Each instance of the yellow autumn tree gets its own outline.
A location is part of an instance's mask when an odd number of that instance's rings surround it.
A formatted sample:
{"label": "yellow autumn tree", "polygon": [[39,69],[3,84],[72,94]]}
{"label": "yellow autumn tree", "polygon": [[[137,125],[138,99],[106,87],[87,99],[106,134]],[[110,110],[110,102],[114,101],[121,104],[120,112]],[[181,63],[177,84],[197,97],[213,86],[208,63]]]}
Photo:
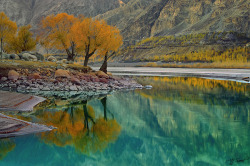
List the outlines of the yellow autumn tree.
{"label": "yellow autumn tree", "polygon": [[2,12],[0,14],[0,31],[1,47],[1,58],[2,60],[3,48],[4,42],[10,38],[14,36],[17,30],[17,26],[16,23],[10,20],[9,19],[5,14],[6,13]]}
{"label": "yellow autumn tree", "polygon": [[49,41],[44,38],[42,38],[38,37],[37,40],[38,40],[40,45],[45,49],[47,54],[49,54],[49,50],[53,47],[50,43],[50,41]]}
{"label": "yellow autumn tree", "polygon": [[36,46],[36,41],[33,37],[33,33],[30,31],[31,27],[31,25],[26,25],[28,26],[24,26],[20,27],[18,32],[17,35],[10,38],[8,43],[6,47],[6,49],[8,52],[12,52],[19,53],[25,51],[29,51],[33,50]]}
{"label": "yellow autumn tree", "polygon": [[40,36],[44,36],[43,39],[50,42],[50,45],[57,49],[61,50],[65,50],[68,56],[68,58],[67,59],[72,62],[77,55],[76,45],[76,41],[72,40],[74,39],[71,30],[72,25],[77,21],[77,18],[72,15],[68,15],[67,13],[59,13],[61,14],[47,16],[47,17],[42,20],[40,32]]}
{"label": "yellow autumn tree", "polygon": [[104,28],[102,29],[103,39],[103,40],[107,42],[105,42],[101,45],[99,53],[100,53],[100,56],[104,56],[104,60],[102,65],[100,68],[100,70],[106,73],[107,73],[107,62],[109,58],[113,56],[123,43],[123,39],[118,28],[111,26],[110,26],[106,24]]}
{"label": "yellow autumn tree", "polygon": [[[117,45],[121,45],[122,41],[122,37],[117,35],[119,31],[119,30],[115,28],[110,26],[104,21],[94,20],[90,18],[85,18],[81,17],[83,18],[81,19],[73,25],[71,31],[73,35],[74,33],[74,40],[76,41],[77,47],[84,55],[85,60],[84,61],[84,66],[87,66],[90,57],[94,55],[97,52],[101,53],[105,52],[105,53],[113,50],[117,50]],[[114,43],[112,42],[116,42],[116,44]]]}

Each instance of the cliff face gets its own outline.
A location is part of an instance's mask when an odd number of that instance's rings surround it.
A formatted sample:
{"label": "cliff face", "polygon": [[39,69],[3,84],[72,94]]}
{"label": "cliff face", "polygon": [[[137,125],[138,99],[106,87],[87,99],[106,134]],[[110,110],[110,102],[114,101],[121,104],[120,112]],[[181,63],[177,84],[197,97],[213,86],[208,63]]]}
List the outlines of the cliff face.
{"label": "cliff face", "polygon": [[18,25],[28,24],[32,24],[35,28],[43,16],[65,12],[76,15],[82,14],[86,16],[90,16],[100,18],[107,20],[109,24],[119,27],[125,39],[136,40],[152,36],[160,36],[178,34],[195,33],[221,31],[229,31],[244,32],[250,35],[249,20],[249,11],[250,5],[249,0],[168,0],[0,0],[0,11],[4,11],[12,20],[17,21]]}
{"label": "cliff face", "polygon": [[125,37],[125,38],[140,39],[144,37],[178,34],[195,33],[221,31],[232,31],[250,33],[249,25],[249,9],[250,5],[248,0],[177,0],[152,0],[150,1],[140,0],[131,1],[126,5],[98,16],[98,17],[106,19],[110,24],[117,25],[122,31]]}

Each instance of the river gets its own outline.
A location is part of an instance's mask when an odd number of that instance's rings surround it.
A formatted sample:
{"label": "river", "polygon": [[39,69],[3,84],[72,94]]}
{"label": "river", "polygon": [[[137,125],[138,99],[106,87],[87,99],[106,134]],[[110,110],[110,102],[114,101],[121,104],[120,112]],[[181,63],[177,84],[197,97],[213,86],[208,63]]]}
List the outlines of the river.
{"label": "river", "polygon": [[143,166],[188,165],[250,165],[250,83],[192,77],[134,76],[139,82],[145,85],[150,84],[154,88],[140,90],[115,92],[109,95],[103,95],[93,99],[73,102],[69,99],[51,98],[37,106],[33,112],[27,113],[13,113],[13,116],[25,120],[57,127],[54,131],[0,140],[0,165],[17,165],[21,166],[34,165],[89,165],[120,165]]}

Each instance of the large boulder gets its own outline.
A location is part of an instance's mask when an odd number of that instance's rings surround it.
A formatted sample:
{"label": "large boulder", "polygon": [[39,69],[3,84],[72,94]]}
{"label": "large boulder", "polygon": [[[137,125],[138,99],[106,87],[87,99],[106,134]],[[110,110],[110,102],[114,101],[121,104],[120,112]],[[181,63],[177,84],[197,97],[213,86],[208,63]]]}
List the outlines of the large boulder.
{"label": "large boulder", "polygon": [[18,60],[20,59],[18,55],[16,54],[10,54],[9,57],[9,59]]}
{"label": "large boulder", "polygon": [[41,54],[37,52],[33,55],[36,56],[39,61],[44,61],[44,56]]}
{"label": "large boulder", "polygon": [[70,78],[69,71],[61,69],[57,69],[59,70],[56,70],[55,74],[55,78]]}
{"label": "large boulder", "polygon": [[56,62],[57,60],[54,56],[50,56],[46,59],[51,62]]}
{"label": "large boulder", "polygon": [[42,61],[44,61],[44,56],[41,54],[37,52],[25,51],[20,54],[22,54],[27,53],[33,55],[37,57],[37,60]]}
{"label": "large boulder", "polygon": [[[9,59],[10,57],[10,55],[5,53],[3,53],[2,56],[3,59]],[[1,57],[1,52],[0,54],[0,59]]]}
{"label": "large boulder", "polygon": [[14,81],[18,79],[19,77],[19,73],[13,70],[10,70],[8,73],[8,79]]}
{"label": "large boulder", "polygon": [[21,57],[22,57],[23,60],[28,61],[37,61],[37,57],[28,53],[23,53]]}

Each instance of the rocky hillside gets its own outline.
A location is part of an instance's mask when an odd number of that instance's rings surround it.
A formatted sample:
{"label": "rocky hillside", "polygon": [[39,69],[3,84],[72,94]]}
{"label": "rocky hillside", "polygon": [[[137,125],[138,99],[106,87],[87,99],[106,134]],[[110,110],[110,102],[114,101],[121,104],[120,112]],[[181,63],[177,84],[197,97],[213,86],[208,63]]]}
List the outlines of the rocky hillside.
{"label": "rocky hillside", "polygon": [[126,5],[98,16],[100,18],[106,19],[110,24],[118,26],[122,31],[126,39],[141,39],[145,37],[156,36],[162,36],[176,34],[198,33],[220,31],[232,31],[250,33],[249,24],[249,9],[250,5],[248,0],[193,0],[133,0]]}
{"label": "rocky hillside", "polygon": [[107,20],[109,24],[115,25],[120,28],[124,36],[125,40],[138,40],[152,36],[162,36],[176,34],[198,33],[220,31],[232,31],[250,33],[249,25],[249,0],[177,0],[101,0],[21,0],[0,0],[0,11],[4,11],[11,19],[17,21],[18,25],[31,24],[36,27],[43,16],[64,12],[76,15],[82,14],[86,16],[95,16]]}

